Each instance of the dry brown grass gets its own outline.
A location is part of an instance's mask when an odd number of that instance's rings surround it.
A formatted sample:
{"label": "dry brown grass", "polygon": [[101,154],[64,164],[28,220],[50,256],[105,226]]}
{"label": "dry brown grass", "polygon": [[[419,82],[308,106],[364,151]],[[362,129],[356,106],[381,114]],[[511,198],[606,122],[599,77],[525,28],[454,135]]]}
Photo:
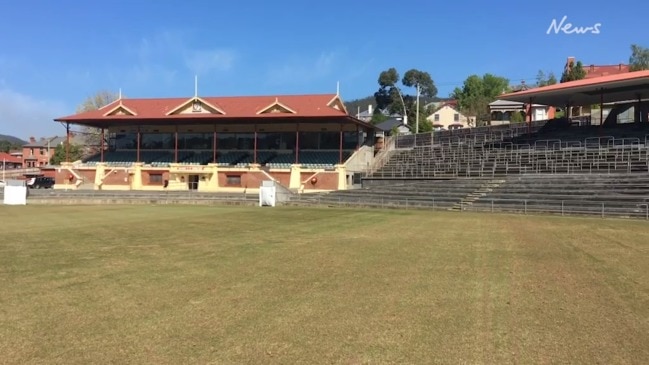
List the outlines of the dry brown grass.
{"label": "dry brown grass", "polygon": [[649,364],[649,227],[646,222],[634,221],[446,213],[328,209],[159,206],[54,207],[30,206],[26,207],[0,207],[0,220],[4,228],[0,249],[0,364],[127,364],[136,363],[159,364],[289,364],[438,363],[497,364],[518,363]]}

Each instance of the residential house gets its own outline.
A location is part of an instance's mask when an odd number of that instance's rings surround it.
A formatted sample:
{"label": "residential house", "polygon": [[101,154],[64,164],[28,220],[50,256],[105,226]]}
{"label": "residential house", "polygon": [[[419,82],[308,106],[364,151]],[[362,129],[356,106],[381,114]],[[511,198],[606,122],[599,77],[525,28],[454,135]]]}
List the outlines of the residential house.
{"label": "residential house", "polygon": [[392,135],[395,130],[399,134],[410,134],[411,132],[410,127],[403,123],[403,118],[400,117],[396,118],[391,118],[383,122],[376,125],[376,127],[378,130],[378,135],[388,136]]}
{"label": "residential house", "polygon": [[21,158],[11,155],[10,153],[0,152],[0,168],[3,170],[14,169],[18,169],[22,168],[23,162]]}
{"label": "residential house", "polygon": [[[608,76],[626,73],[630,72],[630,65],[628,64],[621,63],[614,65],[583,65],[583,68],[586,73],[585,79],[590,79],[604,76]],[[600,113],[599,108],[592,110],[591,106],[576,106],[571,108],[570,115],[573,116],[589,116],[597,121],[591,121],[596,124],[600,124]],[[575,58],[569,56],[563,69],[567,69],[575,63]],[[604,107],[604,114],[608,114],[615,104],[614,103]],[[621,118],[628,118],[626,115]],[[629,102],[622,102],[626,104]]]}
{"label": "residential house", "polygon": [[[375,112],[373,104],[369,104],[367,110],[363,111],[358,110],[360,111],[354,116],[358,119],[368,123],[372,121],[373,116]],[[385,109],[378,111],[382,114],[387,117],[394,118],[401,117],[401,115],[397,113],[398,114],[391,114],[386,110]]]}
{"label": "residential house", "polygon": [[[583,65],[584,70],[586,74],[585,78],[588,79],[619,74],[626,73],[630,72],[630,65],[621,63],[614,65],[593,65],[595,64],[588,65]],[[565,65],[563,70],[567,70],[575,64],[575,57],[568,57]]]}
{"label": "residential house", "polygon": [[67,137],[58,137],[42,138],[38,141],[35,137],[30,137],[29,143],[23,146],[22,156],[23,154],[23,168],[31,168],[44,166],[48,165],[55,152],[57,145],[65,143]]}
{"label": "residential house", "polygon": [[556,108],[551,106],[537,104],[533,104],[530,111],[530,105],[525,103],[501,100],[497,100],[489,104],[490,118],[489,124],[492,125],[509,124],[514,113],[520,113],[524,121],[529,121],[528,117],[531,112],[532,121],[536,121],[552,119],[555,118]]}
{"label": "residential house", "polygon": [[429,116],[426,118],[432,125],[434,129],[439,130],[447,129],[446,130],[466,128],[475,126],[475,117],[471,116],[467,116],[458,111],[454,105],[450,103],[447,103],[442,105]]}

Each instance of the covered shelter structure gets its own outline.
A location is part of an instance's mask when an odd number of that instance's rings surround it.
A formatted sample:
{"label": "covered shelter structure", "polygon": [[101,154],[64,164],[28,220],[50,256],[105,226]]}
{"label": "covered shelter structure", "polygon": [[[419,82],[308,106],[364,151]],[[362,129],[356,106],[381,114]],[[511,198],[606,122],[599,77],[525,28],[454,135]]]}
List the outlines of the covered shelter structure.
{"label": "covered shelter structure", "polygon": [[[567,82],[511,93],[500,95],[498,99],[529,104],[539,104],[560,107],[566,107],[600,105],[600,113],[603,113],[603,105],[609,103],[635,103],[636,111],[635,123],[648,122],[647,117],[649,93],[649,71],[636,71],[625,73]],[[600,115],[600,120],[603,120],[603,115]]]}
{"label": "covered shelter structure", "polygon": [[[238,192],[258,189],[263,180],[273,180],[285,186],[298,190],[323,191],[345,189],[348,176],[345,164],[359,154],[373,154],[374,126],[350,116],[338,94],[214,97],[201,97],[197,93],[191,98],[121,98],[99,109],[54,119],[65,125],[68,137],[66,161],[57,171],[55,188],[77,189],[84,185],[106,190],[188,190]],[[70,161],[69,136],[73,125],[96,128],[100,137],[99,153],[81,161]]]}

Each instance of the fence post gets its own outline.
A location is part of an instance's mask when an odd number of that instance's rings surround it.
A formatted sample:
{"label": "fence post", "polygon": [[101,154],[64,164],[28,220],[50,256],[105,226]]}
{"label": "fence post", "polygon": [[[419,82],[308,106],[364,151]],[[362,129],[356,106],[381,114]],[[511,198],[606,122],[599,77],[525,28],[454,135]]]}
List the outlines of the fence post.
{"label": "fence post", "polygon": [[561,215],[564,216],[564,202],[562,199],[561,204]]}
{"label": "fence post", "polygon": [[494,201],[492,198],[491,203],[491,211],[493,214],[494,210]]}
{"label": "fence post", "polygon": [[649,204],[647,204],[646,207],[646,220],[649,220]]}
{"label": "fence post", "polygon": [[527,200],[525,200],[524,203],[524,214],[527,214]]}
{"label": "fence post", "polygon": [[405,201],[405,208],[407,211],[408,207],[408,198],[406,198]]}
{"label": "fence post", "polygon": [[601,218],[604,218],[605,216],[605,204],[603,203],[602,202]]}
{"label": "fence post", "polygon": [[433,196],[432,201],[432,205],[434,211],[436,209],[435,204],[435,199]]}

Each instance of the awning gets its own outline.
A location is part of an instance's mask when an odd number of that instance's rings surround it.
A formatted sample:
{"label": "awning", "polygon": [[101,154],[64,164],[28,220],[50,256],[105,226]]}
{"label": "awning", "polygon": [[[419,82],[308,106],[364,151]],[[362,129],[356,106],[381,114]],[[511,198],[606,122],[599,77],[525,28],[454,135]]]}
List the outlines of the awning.
{"label": "awning", "polygon": [[500,95],[499,99],[503,100],[528,103],[532,101],[534,103],[555,106],[564,106],[568,104],[575,106],[597,105],[601,102],[608,103],[629,100],[636,100],[649,97],[649,71],[637,71],[627,73],[568,82],[546,86],[518,92]]}

